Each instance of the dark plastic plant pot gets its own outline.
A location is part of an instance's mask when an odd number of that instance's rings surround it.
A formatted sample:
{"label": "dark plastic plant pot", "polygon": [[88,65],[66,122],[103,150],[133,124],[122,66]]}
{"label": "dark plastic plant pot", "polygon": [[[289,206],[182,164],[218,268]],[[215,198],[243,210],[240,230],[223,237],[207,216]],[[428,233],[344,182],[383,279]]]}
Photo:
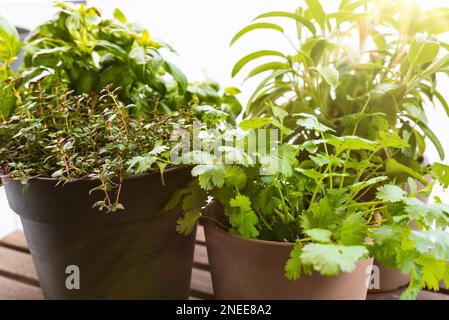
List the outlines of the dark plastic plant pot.
{"label": "dark plastic plant pot", "polygon": [[215,298],[226,300],[366,300],[368,281],[371,271],[372,259],[359,262],[355,271],[351,273],[344,273],[336,277],[325,277],[315,273],[311,276],[303,276],[297,281],[288,281],[284,275],[284,267],[294,244],[255,240],[248,240],[232,235],[209,222],[205,226],[205,230],[207,249],[210,265]]}
{"label": "dark plastic plant pot", "polygon": [[[106,213],[92,207],[93,203],[103,199],[103,192],[94,192],[89,196],[89,191],[98,185],[99,181],[83,180],[56,186],[56,180],[40,178],[30,180],[28,193],[24,195],[21,183],[4,181],[7,196],[10,206],[20,217],[45,298],[50,299],[188,299],[189,293],[195,236],[195,231],[188,237],[178,234],[174,228],[182,210],[166,212],[162,209],[174,191],[183,187],[191,181],[190,171],[185,169],[168,169],[164,174],[165,186],[161,181],[160,173],[145,174],[132,176],[124,180],[120,200],[126,209],[112,213]],[[79,267],[80,279],[80,289],[73,289],[75,283],[72,276],[76,275],[71,266]],[[67,289],[66,280],[72,289]]]}

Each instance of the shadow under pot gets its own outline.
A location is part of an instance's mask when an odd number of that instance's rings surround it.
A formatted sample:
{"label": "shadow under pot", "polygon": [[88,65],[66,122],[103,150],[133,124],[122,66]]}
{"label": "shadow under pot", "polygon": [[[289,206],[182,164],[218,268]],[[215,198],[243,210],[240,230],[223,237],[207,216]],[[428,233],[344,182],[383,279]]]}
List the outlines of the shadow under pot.
{"label": "shadow under pot", "polygon": [[113,213],[101,212],[92,206],[95,202],[103,199],[104,193],[96,190],[90,196],[88,192],[99,185],[99,180],[83,180],[57,185],[56,179],[34,178],[30,180],[28,192],[24,194],[23,187],[19,182],[3,180],[8,200],[10,206],[20,217],[45,299],[188,299],[189,293],[195,236],[196,231],[187,237],[177,233],[175,229],[176,221],[181,214],[180,208],[167,213],[162,209],[174,191],[182,188],[191,181],[190,170],[174,168],[165,171],[163,185],[159,172],[130,176],[123,181],[119,202],[126,208]]}
{"label": "shadow under pot", "polygon": [[344,273],[335,277],[325,277],[315,272],[312,276],[303,276],[297,281],[287,280],[284,275],[284,266],[294,245],[289,243],[254,240],[247,240],[229,233],[207,221],[205,225],[206,241],[215,298],[221,300],[366,300],[368,280],[371,273],[372,259],[359,262],[355,270],[351,273]]}

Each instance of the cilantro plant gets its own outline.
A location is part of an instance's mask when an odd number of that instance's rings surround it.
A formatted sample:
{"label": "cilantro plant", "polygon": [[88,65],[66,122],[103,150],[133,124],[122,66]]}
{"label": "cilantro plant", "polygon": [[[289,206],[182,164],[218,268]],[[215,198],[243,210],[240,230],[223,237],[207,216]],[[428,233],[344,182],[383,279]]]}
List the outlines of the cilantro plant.
{"label": "cilantro plant", "polygon": [[[284,124],[289,114],[281,108],[273,107],[271,111],[274,116],[269,118],[250,118],[240,124],[240,130],[230,129],[217,133],[206,140],[205,144],[223,138],[228,141],[232,138],[247,136],[251,130],[277,128],[280,133],[277,153],[269,153],[262,150],[252,150],[247,144],[243,149],[236,146],[223,146],[213,149],[219,152],[201,156],[208,160],[194,167],[191,174],[198,177],[189,187],[178,191],[167,205],[167,210],[181,203],[186,215],[178,221],[177,231],[188,234],[199,218],[211,219],[218,225],[231,233],[247,239],[259,239],[296,244],[285,266],[285,274],[288,279],[295,280],[314,271],[326,276],[333,276],[354,270],[358,261],[374,256],[389,266],[400,268],[412,276],[412,283],[402,298],[414,298],[422,287],[438,289],[438,282],[442,279],[449,283],[449,267],[448,263],[449,235],[442,231],[449,223],[449,207],[441,203],[430,205],[424,204],[416,198],[419,193],[429,193],[437,180],[430,184],[422,191],[418,193],[415,179],[409,179],[411,193],[407,194],[385,175],[379,175],[379,169],[384,163],[379,151],[387,148],[399,151],[411,146],[396,133],[380,132],[378,140],[370,140],[356,136],[336,136],[333,129],[319,122],[315,116],[305,113],[292,115],[297,125],[314,138],[298,145],[287,141],[289,130]],[[209,196],[220,203],[225,211],[222,215],[201,210],[207,205]],[[434,173],[436,178],[447,183],[447,166],[436,163]],[[377,190],[376,199],[366,198],[366,193]],[[222,164],[226,156],[236,160],[234,164]],[[420,231],[414,231],[410,226],[410,221],[416,221]],[[432,241],[434,234],[439,236],[439,242]],[[260,175],[273,169],[269,175]]]}
{"label": "cilantro plant", "polygon": [[[440,39],[438,35],[449,30],[447,22],[449,11],[446,7],[425,11],[419,7],[416,1],[337,0],[338,9],[328,13],[320,0],[304,0],[295,12],[267,12],[256,17],[252,24],[239,31],[232,40],[232,45],[249,33],[266,31],[276,33],[291,45],[291,50],[286,52],[264,47],[245,56],[235,64],[232,75],[240,73],[251,63],[259,62],[248,74],[247,79],[257,76],[262,79],[249,100],[245,115],[257,117],[271,114],[271,104],[278,105],[291,114],[308,113],[316,116],[325,124],[335,130],[337,136],[354,135],[376,141],[384,131],[399,128],[398,133],[411,147],[384,153],[385,164],[382,168],[389,176],[405,182],[408,176],[418,173],[426,174],[426,168],[421,165],[428,138],[439,152],[440,157],[444,159],[444,150],[438,138],[429,127],[425,112],[428,105],[438,101],[449,115],[448,103],[437,89],[437,75],[448,73],[449,63],[448,44]],[[287,121],[287,126],[293,130],[297,130],[294,118]],[[301,143],[311,138],[303,133],[298,138]],[[294,26],[297,33],[289,31],[288,26]]]}

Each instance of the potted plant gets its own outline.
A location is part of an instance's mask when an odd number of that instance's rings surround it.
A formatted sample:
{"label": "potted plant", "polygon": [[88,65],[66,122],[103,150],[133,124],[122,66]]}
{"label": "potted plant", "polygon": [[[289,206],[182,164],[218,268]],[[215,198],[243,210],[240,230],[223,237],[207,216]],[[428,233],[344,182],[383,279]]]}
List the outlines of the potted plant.
{"label": "potted plant", "polygon": [[[438,282],[443,278],[447,283],[449,271],[448,259],[449,235],[443,231],[448,225],[449,207],[443,204],[427,205],[416,199],[418,192],[414,180],[410,179],[412,189],[409,195],[397,185],[392,184],[389,177],[377,174],[377,169],[384,163],[378,151],[386,148],[399,149],[410,147],[396,132],[382,132],[378,140],[370,140],[355,136],[335,136],[332,129],[321,123],[312,115],[303,113],[295,115],[297,125],[315,138],[298,145],[288,142],[285,133],[291,130],[283,125],[288,113],[277,107],[272,107],[272,117],[248,119],[240,123],[240,130],[230,129],[214,134],[203,142],[203,150],[214,150],[206,160],[192,169],[192,175],[197,177],[197,181],[175,193],[166,208],[171,209],[180,201],[185,211],[184,217],[178,221],[178,231],[187,234],[193,230],[197,219],[205,218],[205,232],[215,297],[219,299],[365,299],[370,279],[373,257],[392,264],[413,276],[409,289],[403,294],[403,298],[415,298],[421,288],[428,287],[438,290]],[[278,129],[279,136],[275,135],[276,149],[265,148],[266,137],[257,140],[258,146],[252,145],[252,130]],[[364,191],[373,186],[378,190],[375,199],[366,200],[363,196]],[[226,145],[210,146],[211,141],[233,141],[235,146]],[[441,176],[439,164],[434,167],[436,177],[447,181],[447,177]],[[418,223],[420,231],[414,231],[409,224],[412,220]],[[207,207],[209,195],[217,202]],[[434,182],[420,193],[429,192]],[[437,229],[431,229],[436,221]],[[439,242],[432,241],[434,235]],[[259,132],[253,136],[262,137]]]}
{"label": "potted plant", "polygon": [[[415,1],[339,1],[337,10],[328,13],[318,0],[305,0],[306,6],[301,6],[294,12],[267,12],[256,17],[253,23],[240,31],[232,40],[232,44],[248,33],[263,30],[276,32],[285,37],[292,49],[289,53],[266,47],[245,56],[235,64],[233,75],[239,74],[248,64],[257,61],[264,61],[248,72],[248,78],[265,75],[248,101],[246,116],[261,117],[271,114],[270,104],[275,104],[292,114],[304,112],[317,116],[323,123],[334,129],[337,136],[354,135],[375,141],[383,131],[399,128],[398,133],[411,147],[398,150],[382,150],[380,154],[384,160],[384,165],[378,168],[378,172],[395,179],[406,187],[409,176],[423,184],[430,178],[430,166],[424,159],[428,140],[434,145],[443,161],[445,152],[438,138],[428,125],[426,114],[426,105],[439,102],[449,115],[448,103],[437,89],[437,74],[447,74],[449,63],[447,52],[448,44],[437,37],[441,33],[448,31],[447,25],[440,22],[448,17],[447,7],[423,11]],[[408,279],[395,270],[388,270],[380,266],[382,270],[381,279],[390,280],[382,283],[381,290],[395,289],[408,283]],[[299,129],[293,119],[286,119],[286,126],[295,132],[291,135],[301,143],[311,138]],[[275,18],[294,23],[297,31],[294,37],[290,36],[283,25],[278,23]],[[375,187],[365,191],[368,198],[375,198]]]}
{"label": "potted plant", "polygon": [[0,67],[0,96],[1,114],[0,133],[3,182],[11,208],[20,215],[27,240],[45,297],[49,299],[187,299],[189,292],[195,233],[186,238],[175,231],[175,222],[182,211],[175,207],[169,215],[161,209],[175,190],[185,187],[192,179],[188,168],[174,165],[169,158],[172,132],[177,128],[191,129],[194,118],[226,117],[225,109],[238,113],[238,102],[230,89],[221,96],[215,83],[190,86],[181,71],[163,58],[161,51],[167,46],[150,38],[147,31],[128,22],[120,11],[116,10],[114,20],[102,19],[97,9],[78,6],[60,5],[62,9],[55,18],[39,27],[25,45],[25,66],[16,75],[9,66],[21,48],[21,43],[14,28],[2,18],[0,24],[0,59],[3,63]]}

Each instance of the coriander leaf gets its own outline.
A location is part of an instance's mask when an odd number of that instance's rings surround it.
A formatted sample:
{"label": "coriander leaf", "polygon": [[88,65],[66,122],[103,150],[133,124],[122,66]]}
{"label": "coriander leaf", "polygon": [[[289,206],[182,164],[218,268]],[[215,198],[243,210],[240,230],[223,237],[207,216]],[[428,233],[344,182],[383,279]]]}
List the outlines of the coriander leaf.
{"label": "coriander leaf", "polygon": [[313,130],[324,133],[324,132],[328,132],[333,131],[331,132],[335,131],[329,127],[324,125],[321,123],[319,121],[314,115],[305,113],[301,113],[297,115],[301,117],[301,118],[296,121],[296,124],[305,128],[309,130]]}
{"label": "coriander leaf", "polygon": [[429,206],[418,199],[416,198],[405,198],[404,202],[405,204],[405,210],[408,214],[410,220],[420,220],[421,218],[425,218],[428,213],[429,213]]}
{"label": "coriander leaf", "polygon": [[324,229],[312,229],[304,231],[306,235],[307,235],[314,241],[322,243],[329,243],[331,240],[332,232],[328,230]]}
{"label": "coriander leaf", "polygon": [[185,212],[184,216],[180,218],[177,222],[176,231],[182,234],[186,235],[190,234],[193,230],[198,220],[201,216],[201,214],[200,210],[193,210]]}
{"label": "coriander leaf", "polygon": [[351,246],[358,245],[362,245],[367,235],[368,228],[367,227],[367,222],[363,216],[363,213],[357,213],[347,216],[343,221],[341,225],[336,232],[340,242],[344,245]]}
{"label": "coriander leaf", "polygon": [[439,163],[436,163],[432,164],[432,172],[433,176],[439,180],[441,184],[445,189],[449,187],[449,166]]}
{"label": "coriander leaf", "polygon": [[376,196],[378,199],[387,202],[391,202],[391,203],[404,201],[403,200],[406,198],[406,194],[404,190],[399,187],[395,185],[384,185],[386,186],[379,187]]}
{"label": "coriander leaf", "polygon": [[278,173],[285,177],[291,177],[293,174],[293,168],[297,163],[296,154],[296,150],[293,146],[286,144],[282,144],[275,150],[271,150],[269,155],[264,155],[260,157],[260,161],[262,166],[262,169],[266,175],[274,175]]}
{"label": "coriander leaf", "polygon": [[256,227],[259,221],[258,217],[254,212],[251,207],[251,203],[250,199],[246,196],[241,195],[237,195],[235,198],[231,199],[229,203],[232,208],[237,209],[232,212],[229,219],[231,224],[238,234],[244,238],[249,239],[258,237],[259,233]]}
{"label": "coriander leaf", "polygon": [[211,190],[215,188],[219,188],[223,187],[225,179],[225,175],[223,169],[216,165],[207,164],[209,165],[201,165],[195,166],[192,170],[192,176],[197,177],[200,185],[204,190]]}
{"label": "coriander leaf", "polygon": [[319,72],[323,78],[330,86],[334,88],[338,87],[339,83],[340,75],[337,69],[334,68],[330,66],[328,66],[318,69]]}
{"label": "coriander leaf", "polygon": [[243,121],[239,124],[239,127],[244,130],[248,130],[257,129],[261,128],[267,125],[272,123],[272,119],[268,118],[251,118]]}
{"label": "coriander leaf", "polygon": [[352,272],[356,267],[357,262],[368,256],[368,250],[363,246],[345,246],[330,244],[308,244],[303,248],[303,252],[300,257],[304,265],[311,265],[315,271],[319,272],[325,276],[336,276],[343,272]]}
{"label": "coriander leaf", "polygon": [[285,275],[287,279],[292,280],[298,280],[301,276],[301,259],[300,257],[302,253],[302,247],[300,244],[296,244],[291,252],[288,260],[284,268]]}
{"label": "coriander leaf", "polygon": [[428,255],[423,255],[418,258],[415,262],[423,268],[423,275],[421,287],[426,287],[431,290],[438,291],[439,289],[439,284],[441,280],[445,277],[447,271],[448,265],[446,261],[442,260],[438,260],[432,255],[426,254]]}
{"label": "coriander leaf", "polygon": [[388,177],[382,176],[380,177],[376,177],[368,180],[353,184],[349,187],[353,193],[353,194],[357,195],[358,193],[366,188],[374,185],[378,183],[383,181],[388,180]]}
{"label": "coriander leaf", "polygon": [[423,231],[412,231],[410,238],[410,240],[414,241],[416,249],[423,254],[431,253],[438,259],[445,260],[449,260],[449,233],[442,230],[435,229],[437,230]]}
{"label": "coriander leaf", "polygon": [[243,189],[241,188],[245,187],[247,181],[247,177],[243,169],[237,166],[226,166],[225,169],[225,179],[226,185],[231,186],[238,189]]}

